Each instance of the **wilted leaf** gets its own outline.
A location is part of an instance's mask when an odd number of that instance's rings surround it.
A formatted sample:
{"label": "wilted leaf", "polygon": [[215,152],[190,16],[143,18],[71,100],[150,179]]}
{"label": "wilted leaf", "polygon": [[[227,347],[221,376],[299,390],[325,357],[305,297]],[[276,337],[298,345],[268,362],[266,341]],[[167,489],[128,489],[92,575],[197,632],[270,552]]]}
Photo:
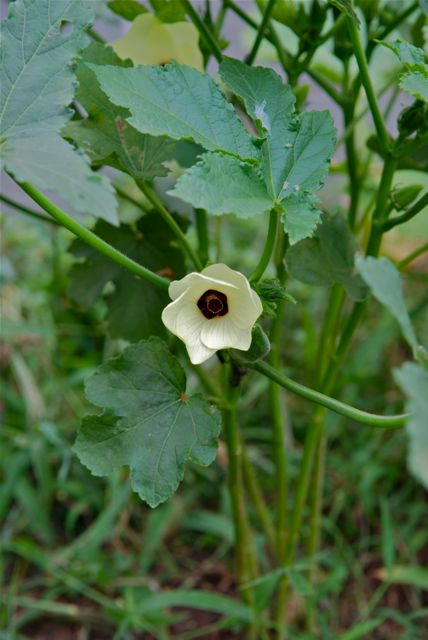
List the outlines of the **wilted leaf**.
{"label": "wilted leaf", "polygon": [[211,464],[215,458],[220,427],[220,415],[199,395],[187,396],[185,374],[178,361],[169,352],[165,344],[159,339],[152,338],[127,347],[120,357],[103,364],[87,382],[86,391],[89,400],[106,411],[99,416],[87,416],[84,420],[74,448],[82,463],[96,475],[107,475],[125,464],[131,468],[131,480],[133,489],[153,508],[174,494],[183,477],[186,462],[193,462],[205,466]]}

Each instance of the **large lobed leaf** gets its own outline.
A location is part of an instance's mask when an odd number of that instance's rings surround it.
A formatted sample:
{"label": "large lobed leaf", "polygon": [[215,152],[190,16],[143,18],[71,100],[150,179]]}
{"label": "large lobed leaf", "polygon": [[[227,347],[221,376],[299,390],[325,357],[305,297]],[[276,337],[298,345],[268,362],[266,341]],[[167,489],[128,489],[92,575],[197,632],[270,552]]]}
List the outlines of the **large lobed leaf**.
{"label": "large lobed leaf", "polygon": [[284,180],[284,160],[288,153],[284,145],[294,137],[294,131],[296,127],[296,120],[294,114],[295,97],[290,87],[284,84],[279,76],[271,69],[259,67],[249,67],[238,60],[225,57],[220,66],[220,74],[227,87],[244,101],[245,107],[248,114],[256,123],[265,140],[262,146],[262,160],[264,176],[267,188],[272,198],[276,198],[281,191]]}
{"label": "large lobed leaf", "polygon": [[179,179],[170,194],[192,204],[195,207],[205,209],[214,215],[228,214],[232,213],[242,218],[247,218],[260,214],[268,212],[275,204],[268,194],[264,183],[252,166],[244,163],[236,158],[213,153],[207,153],[201,156],[200,161],[185,172]]}
{"label": "large lobed leaf", "polygon": [[409,438],[409,448],[408,461],[409,469],[420,482],[428,489],[428,428],[427,424],[428,408],[428,371],[416,363],[406,362],[399,368],[394,370],[394,377],[408,398],[407,408],[411,415],[407,421],[406,428]]}
{"label": "large lobed leaf", "polygon": [[91,66],[99,81],[102,89],[114,103],[128,109],[132,116],[127,120],[138,131],[156,136],[165,135],[173,139],[187,139],[192,140],[210,151],[222,151],[246,159],[255,160],[257,151],[249,135],[234,111],[210,76],[186,66],[172,63],[163,67],[140,66],[136,68],[119,68],[111,66]]}
{"label": "large lobed leaf", "polygon": [[396,319],[400,327],[404,337],[415,353],[418,347],[418,341],[413,328],[404,300],[400,275],[395,266],[386,257],[376,258],[369,256],[365,258],[359,257],[356,262],[359,272],[364,280],[370,288],[373,295],[379,302],[385,306]]}
{"label": "large lobed leaf", "polygon": [[[32,182],[40,189],[53,191],[80,213],[93,213],[116,224],[116,202],[111,185],[105,177],[94,174],[90,169],[84,156],[76,153],[72,148],[60,139],[59,131],[72,114],[67,107],[73,98],[74,84],[71,62],[86,41],[82,30],[92,22],[93,16],[89,3],[80,0],[18,0],[10,4],[9,14],[2,26],[0,129],[2,141],[2,155],[7,169],[20,181]],[[70,23],[73,27],[70,33],[64,33],[61,29],[64,23]]]}
{"label": "large lobed leaf", "polygon": [[82,463],[96,475],[108,475],[120,466],[130,466],[132,487],[153,508],[163,502],[174,493],[183,477],[186,462],[190,461],[205,466],[213,462],[220,428],[220,415],[199,395],[189,396],[186,392],[185,374],[178,361],[170,354],[166,345],[156,337],[129,346],[120,357],[103,364],[87,382],[86,389],[88,399],[106,411],[99,416],[87,416],[84,420],[74,448]]}
{"label": "large lobed leaf", "polygon": [[[107,297],[107,319],[109,331],[113,336],[135,341],[153,335],[165,335],[165,327],[160,321],[161,311],[168,304],[169,298],[166,292],[137,277],[116,263],[105,257],[78,239],[72,246],[72,253],[84,261],[74,264],[70,274],[71,278],[70,295],[76,302],[86,307],[92,306],[101,295],[107,283],[113,283],[114,289]],[[122,225],[117,229],[104,222],[98,222],[95,228],[95,233],[110,244],[149,269],[175,279],[181,278],[186,270],[182,253],[172,245],[174,237],[168,226],[154,211],[140,219],[135,230],[130,225]]]}
{"label": "large lobed leaf", "polygon": [[354,274],[354,263],[356,247],[355,240],[344,217],[339,214],[332,216],[324,214],[320,225],[317,229],[313,238],[308,238],[291,247],[286,254],[286,261],[291,276],[302,282],[319,286],[330,286],[337,283],[343,286],[350,297],[356,300],[361,300],[366,296],[367,290],[360,276]]}
{"label": "large lobed leaf", "polygon": [[175,144],[167,138],[144,135],[131,126],[126,120],[129,115],[128,111],[111,103],[99,86],[95,73],[86,65],[90,63],[115,65],[127,68],[130,63],[121,61],[111,48],[97,43],[93,43],[84,50],[77,66],[76,73],[79,84],[76,97],[89,116],[82,120],[70,122],[64,130],[65,135],[70,138],[87,153],[95,164],[107,164],[123,170],[136,179],[150,180],[157,176],[163,176],[168,173],[162,162],[171,158]]}
{"label": "large lobed leaf", "polygon": [[428,102],[428,64],[426,64],[424,50],[403,40],[397,40],[393,42],[379,41],[380,44],[390,49],[394,52],[406,69],[400,76],[399,86],[407,93],[420,100]]}

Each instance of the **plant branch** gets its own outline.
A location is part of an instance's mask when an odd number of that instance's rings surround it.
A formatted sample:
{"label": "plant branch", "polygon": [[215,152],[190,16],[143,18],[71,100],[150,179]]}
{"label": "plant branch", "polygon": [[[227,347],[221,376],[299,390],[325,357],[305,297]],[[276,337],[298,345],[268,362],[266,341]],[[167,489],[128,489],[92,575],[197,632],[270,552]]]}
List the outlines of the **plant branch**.
{"label": "plant branch", "polygon": [[250,52],[246,58],[246,63],[251,66],[255,59],[260,45],[264,36],[266,28],[269,22],[271,14],[275,4],[275,0],[269,0],[264,10],[261,23],[260,24],[257,31],[256,37]]}
{"label": "plant branch", "polygon": [[202,270],[202,264],[198,256],[189,243],[185,235],[179,226],[155,192],[154,189],[142,180],[135,180],[138,186],[142,192],[160,214],[177,238],[183,249],[193,263],[198,272]]}
{"label": "plant branch", "polygon": [[274,207],[270,212],[268,231],[263,251],[258,264],[249,278],[249,281],[253,283],[258,281],[263,275],[270,261],[273,251],[277,234],[277,230],[279,223],[279,215]]}
{"label": "plant branch", "polygon": [[35,202],[59,223],[85,242],[101,253],[134,273],[143,279],[163,289],[168,289],[169,285],[169,281],[139,264],[103,240],[91,231],[79,223],[50,200],[42,193],[29,183],[17,183]]}
{"label": "plant branch", "polygon": [[382,230],[387,231],[396,226],[404,223],[411,219],[419,213],[424,207],[428,206],[428,191],[413,205],[409,209],[399,216],[393,218],[384,222],[382,225]]}
{"label": "plant branch", "polygon": [[390,139],[376,96],[372,83],[365,53],[362,44],[359,31],[353,20],[348,18],[348,27],[361,77],[361,81],[365,89],[370,108],[377,133],[382,146],[385,152],[389,151],[390,145]]}
{"label": "plant branch", "polygon": [[21,204],[2,194],[0,194],[0,200],[6,204],[33,218],[53,225],[58,225],[58,223],[55,219],[48,217]]}
{"label": "plant branch", "polygon": [[218,62],[222,62],[222,52],[214,36],[203,21],[189,0],[180,0],[183,7],[204,40],[206,44]]}
{"label": "plant branch", "polygon": [[409,255],[398,263],[397,266],[400,270],[404,268],[414,260],[421,255],[426,252],[428,252],[428,242],[422,245],[409,254]]}
{"label": "plant branch", "polygon": [[365,412],[301,384],[282,374],[265,362],[259,361],[248,366],[269,378],[286,389],[304,398],[360,423],[379,428],[391,429],[403,427],[409,414],[403,414],[388,416],[384,416]]}

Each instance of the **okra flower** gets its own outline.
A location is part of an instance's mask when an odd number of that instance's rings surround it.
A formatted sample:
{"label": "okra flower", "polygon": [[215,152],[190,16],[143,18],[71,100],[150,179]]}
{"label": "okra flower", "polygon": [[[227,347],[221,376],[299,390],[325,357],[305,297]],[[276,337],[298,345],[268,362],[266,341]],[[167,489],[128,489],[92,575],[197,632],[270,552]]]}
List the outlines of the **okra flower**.
{"label": "okra flower", "polygon": [[185,343],[192,364],[199,364],[205,361],[219,349],[232,348],[246,351],[250,348],[252,327],[262,312],[262,305],[258,295],[252,288],[244,275],[222,263],[209,266],[200,273],[192,272],[180,280],[171,282],[169,289],[169,295],[173,301],[162,312],[162,321],[168,329]]}

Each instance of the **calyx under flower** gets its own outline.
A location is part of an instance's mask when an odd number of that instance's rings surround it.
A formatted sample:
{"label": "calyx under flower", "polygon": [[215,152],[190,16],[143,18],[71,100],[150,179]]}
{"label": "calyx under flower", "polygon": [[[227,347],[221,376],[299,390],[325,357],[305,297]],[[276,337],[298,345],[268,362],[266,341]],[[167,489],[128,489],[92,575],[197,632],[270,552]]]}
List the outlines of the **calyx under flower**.
{"label": "calyx under flower", "polygon": [[208,266],[200,273],[192,272],[180,280],[171,282],[169,292],[172,301],[162,312],[162,321],[168,329],[185,343],[192,364],[199,364],[210,358],[218,349],[233,348],[246,351],[250,348],[252,336],[251,329],[262,312],[261,301],[257,293],[252,290],[246,277],[239,272],[231,269],[225,264],[220,263]]}

